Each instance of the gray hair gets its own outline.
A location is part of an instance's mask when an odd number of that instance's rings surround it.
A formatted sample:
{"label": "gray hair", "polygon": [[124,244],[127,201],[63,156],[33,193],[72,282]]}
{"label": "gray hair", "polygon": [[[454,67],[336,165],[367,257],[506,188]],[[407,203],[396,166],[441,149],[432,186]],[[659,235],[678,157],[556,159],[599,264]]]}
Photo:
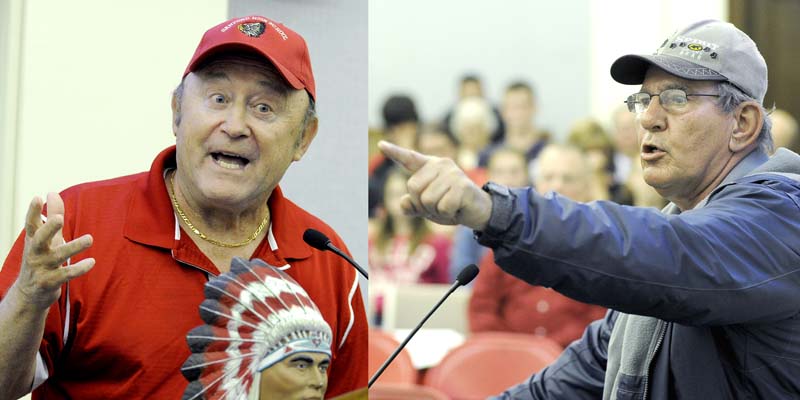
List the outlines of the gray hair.
{"label": "gray hair", "polygon": [[722,82],[718,84],[718,92],[719,96],[718,103],[719,107],[726,113],[731,113],[737,107],[744,102],[749,101],[755,102],[762,111],[764,115],[764,119],[762,127],[757,139],[757,143],[760,150],[766,154],[772,154],[773,150],[773,141],[771,132],[772,122],[770,115],[773,110],[766,110],[760,102],[749,96],[737,87],[728,82]]}

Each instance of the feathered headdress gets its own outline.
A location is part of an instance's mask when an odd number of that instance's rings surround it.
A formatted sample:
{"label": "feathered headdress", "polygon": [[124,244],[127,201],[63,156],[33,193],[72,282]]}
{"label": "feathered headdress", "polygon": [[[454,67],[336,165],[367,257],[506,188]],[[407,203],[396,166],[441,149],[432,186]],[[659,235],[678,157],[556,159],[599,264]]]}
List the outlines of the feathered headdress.
{"label": "feathered headdress", "polygon": [[192,354],[181,368],[181,373],[190,381],[182,399],[221,399],[232,400],[246,399],[253,383],[261,371],[297,352],[316,352],[331,355],[331,329],[305,290],[286,273],[258,259],[249,262],[236,256],[232,261],[230,271],[206,282],[204,293],[206,298],[200,305],[200,315],[205,324],[192,329],[186,336]]}

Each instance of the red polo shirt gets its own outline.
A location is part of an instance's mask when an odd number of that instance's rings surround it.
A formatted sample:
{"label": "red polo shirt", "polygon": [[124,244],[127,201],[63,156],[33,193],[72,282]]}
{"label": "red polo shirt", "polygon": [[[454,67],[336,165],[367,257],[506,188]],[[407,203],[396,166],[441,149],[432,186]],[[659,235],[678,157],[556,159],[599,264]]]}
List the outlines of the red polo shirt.
{"label": "red polo shirt", "polygon": [[[158,155],[149,172],[75,186],[61,193],[65,203],[64,237],[68,241],[87,233],[94,236],[93,247],[73,258],[72,263],[93,256],[97,263],[90,272],[64,286],[61,298],[50,308],[39,353],[47,370],[48,379],[34,391],[34,399],[179,399],[188,383],[179,370],[190,353],[185,338],[186,332],[202,323],[198,311],[209,274],[218,275],[219,271],[177,224],[163,178],[164,169],[176,166],[174,145]],[[356,271],[333,253],[314,250],[301,239],[306,228],[314,228],[326,234],[338,248],[346,247],[331,228],[284,197],[277,187],[268,202],[271,213],[271,232],[252,255],[276,266],[290,265],[286,272],[305,288],[332,329],[334,339],[327,398],[367,386],[367,324]],[[18,275],[24,243],[24,232],[15,243],[0,272],[0,296],[4,296]]]}

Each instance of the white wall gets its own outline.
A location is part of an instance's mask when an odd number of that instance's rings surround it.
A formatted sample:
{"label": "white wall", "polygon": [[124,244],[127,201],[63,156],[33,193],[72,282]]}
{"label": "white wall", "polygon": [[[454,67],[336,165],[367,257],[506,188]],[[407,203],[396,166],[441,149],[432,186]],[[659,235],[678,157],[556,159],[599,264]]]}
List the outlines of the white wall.
{"label": "white wall", "polygon": [[611,110],[636,88],[615,83],[609,75],[610,64],[619,56],[633,52],[652,53],[672,31],[691,21],[706,18],[727,19],[727,0],[696,1],[692,0],[579,0],[541,1],[511,0],[490,3],[454,0],[375,1],[370,4],[369,115],[371,126],[381,126],[380,109],[384,100],[394,91],[410,93],[415,99],[423,117],[428,120],[441,117],[455,99],[457,81],[464,72],[477,72],[486,80],[489,99],[500,100],[504,86],[517,77],[528,79],[538,88],[540,104],[540,125],[551,130],[556,136],[563,137],[574,119],[591,115],[605,121]]}
{"label": "white wall", "polygon": [[[4,64],[19,67],[18,127],[16,131],[3,131],[4,143],[8,142],[7,135],[14,135],[16,143],[16,166],[13,174],[8,173],[4,164],[2,176],[4,189],[12,179],[14,188],[11,205],[7,205],[8,194],[3,192],[1,209],[13,209],[9,219],[0,220],[1,231],[21,231],[28,203],[34,195],[44,196],[48,191],[59,191],[78,183],[148,170],[156,153],[174,142],[171,126],[170,96],[204,31],[227,18],[227,0],[197,0],[117,2],[86,0],[79,3],[38,0],[24,1],[21,25],[21,56],[6,58]],[[5,255],[12,244],[7,237],[0,237],[0,251]],[[8,112],[16,104],[6,104]]]}
{"label": "white wall", "polygon": [[19,81],[19,63],[10,61],[18,58],[20,50],[22,14],[22,0],[0,0],[0,253],[5,253],[17,231],[12,225],[14,210],[15,169],[16,163],[17,100]]}

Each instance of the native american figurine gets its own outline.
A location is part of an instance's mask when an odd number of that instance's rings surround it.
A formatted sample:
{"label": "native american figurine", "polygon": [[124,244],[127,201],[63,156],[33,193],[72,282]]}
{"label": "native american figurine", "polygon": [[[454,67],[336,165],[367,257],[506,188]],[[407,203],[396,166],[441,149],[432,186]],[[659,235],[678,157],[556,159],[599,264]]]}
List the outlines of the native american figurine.
{"label": "native american figurine", "polygon": [[181,372],[190,382],[183,396],[183,400],[196,399],[244,400],[262,399],[323,398],[327,387],[327,369],[330,362],[332,333],[330,328],[305,290],[286,273],[258,259],[248,261],[237,257],[232,260],[230,272],[211,279],[205,286],[205,299],[200,306],[200,315],[205,324],[192,329],[186,336],[192,354],[181,368]]}

